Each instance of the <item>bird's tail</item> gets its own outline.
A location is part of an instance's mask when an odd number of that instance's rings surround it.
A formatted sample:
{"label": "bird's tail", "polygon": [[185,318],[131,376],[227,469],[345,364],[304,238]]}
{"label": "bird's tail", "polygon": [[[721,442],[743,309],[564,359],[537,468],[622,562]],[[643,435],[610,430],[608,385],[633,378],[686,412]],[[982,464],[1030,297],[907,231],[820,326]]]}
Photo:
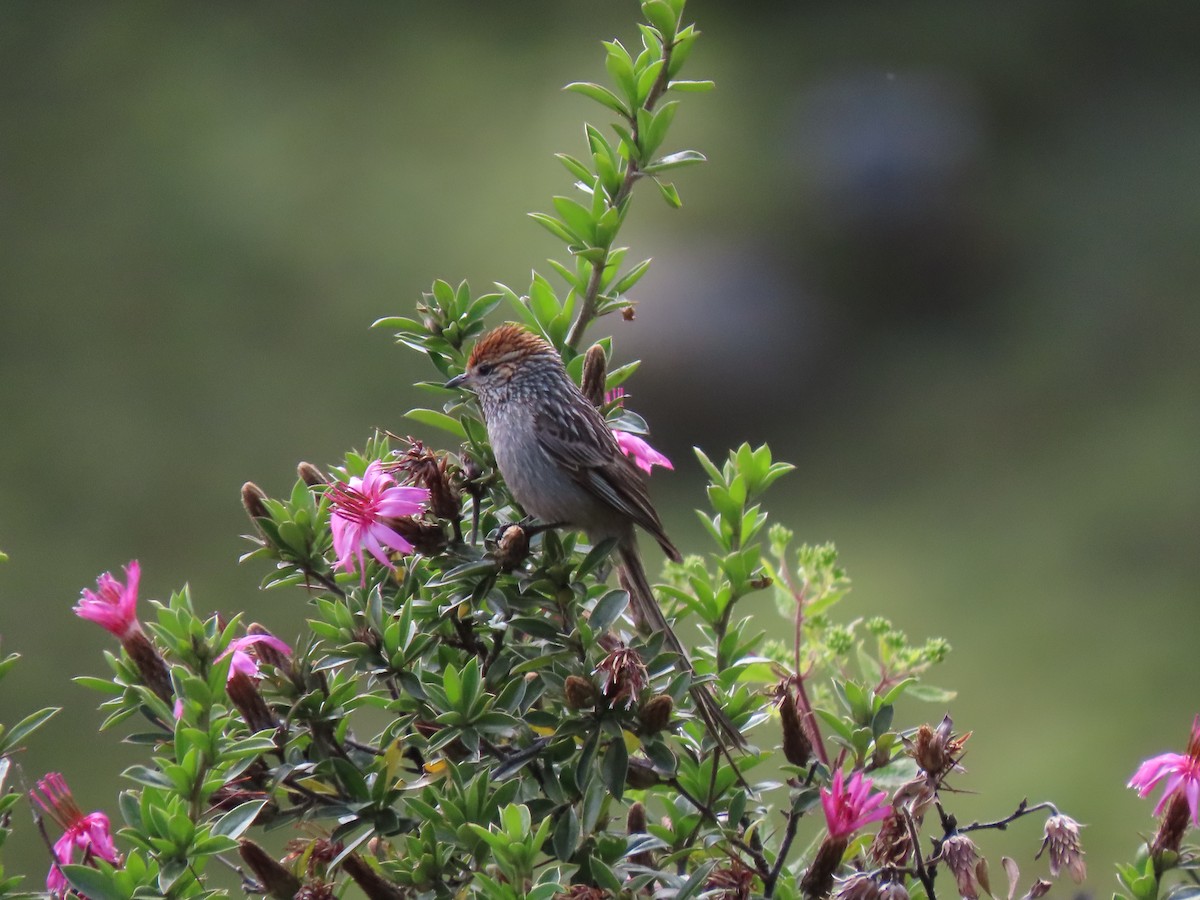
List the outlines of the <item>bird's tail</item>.
{"label": "bird's tail", "polygon": [[[623,586],[629,593],[632,612],[639,628],[648,633],[662,633],[669,648],[679,656],[683,665],[694,674],[690,658],[655,599],[635,544],[630,541],[622,541],[618,548],[620,559],[619,576]],[[698,711],[713,739],[725,747],[732,746],[742,749],[746,748],[746,740],[718,703],[707,684],[693,684],[690,690]]]}

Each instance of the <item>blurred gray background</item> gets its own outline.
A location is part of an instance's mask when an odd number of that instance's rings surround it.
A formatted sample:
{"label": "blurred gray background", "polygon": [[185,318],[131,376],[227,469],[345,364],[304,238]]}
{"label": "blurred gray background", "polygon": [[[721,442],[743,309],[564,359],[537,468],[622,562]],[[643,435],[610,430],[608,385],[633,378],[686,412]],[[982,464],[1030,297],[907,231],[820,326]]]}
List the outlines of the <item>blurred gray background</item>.
{"label": "blurred gray background", "polygon": [[[1193,3],[726,2],[693,0],[688,11],[704,34],[684,75],[717,79],[716,93],[684,96],[670,144],[705,151],[711,163],[679,174],[682,212],[643,189],[623,235],[632,259],[655,256],[633,324],[607,319],[621,359],[646,358],[630,394],[678,469],[653,481],[669,529],[687,550],[705,549],[692,509],[704,501],[692,444],[716,456],[743,440],[764,441],[800,468],[775,489],[770,509],[805,541],[836,541],[855,584],[846,615],[886,614],[916,639],[942,634],[955,650],[930,681],[961,691],[951,708],[960,729],[974,731],[957,809],[966,817],[1004,815],[1024,796],[1054,799],[1085,824],[1095,892],[1112,889],[1112,867],[1152,825],[1149,806],[1123,787],[1140,758],[1183,745],[1200,697],[1195,669],[1200,545],[1200,317],[1194,293],[1200,276],[1200,7]],[[553,152],[582,153],[582,121],[607,122],[598,106],[558,89],[568,81],[605,79],[599,39],[636,40],[634,3],[10,3],[0,4],[0,549],[0,627],[4,649],[26,655],[0,695],[0,722],[49,703],[69,709],[31,743],[26,775],[62,769],[87,808],[116,809],[110,786],[135,752],[96,732],[98,696],[70,683],[72,674],[103,674],[108,636],[70,612],[81,588],[136,556],[143,564],[143,597],[161,598],[188,581],[200,609],[249,612],[290,640],[307,614],[300,593],[258,594],[261,566],[239,567],[242,481],[284,493],[299,459],[329,465],[379,427],[422,434],[400,417],[422,397],[408,385],[430,371],[369,322],[407,312],[435,277],[518,288],[560,247],[524,215],[571,188]],[[1041,836],[1033,821],[983,844],[1027,861]],[[42,873],[26,820],[8,859]],[[901,718],[939,720],[945,709],[910,705]],[[779,625],[764,601],[762,627]]]}

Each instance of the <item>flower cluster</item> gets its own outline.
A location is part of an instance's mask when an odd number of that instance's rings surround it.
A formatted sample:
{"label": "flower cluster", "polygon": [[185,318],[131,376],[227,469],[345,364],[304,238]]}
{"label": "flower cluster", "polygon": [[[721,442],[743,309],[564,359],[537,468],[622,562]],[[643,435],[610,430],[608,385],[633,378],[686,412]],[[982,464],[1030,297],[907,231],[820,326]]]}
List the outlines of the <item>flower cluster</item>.
{"label": "flower cluster", "polygon": [[40,779],[29,795],[34,804],[63,829],[63,834],[53,845],[54,861],[47,876],[46,887],[50,894],[58,898],[65,898],[71,887],[59,866],[77,863],[87,865],[98,859],[116,865],[120,862],[112,837],[109,819],[104,813],[96,811],[85,815],[76,802],[61,774],[51,773]]}

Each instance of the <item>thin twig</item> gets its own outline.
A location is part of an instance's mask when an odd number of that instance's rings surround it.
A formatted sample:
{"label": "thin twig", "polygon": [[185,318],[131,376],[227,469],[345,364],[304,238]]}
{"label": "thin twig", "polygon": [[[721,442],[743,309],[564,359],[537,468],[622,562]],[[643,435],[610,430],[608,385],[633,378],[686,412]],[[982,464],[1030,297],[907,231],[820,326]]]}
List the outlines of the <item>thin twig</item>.
{"label": "thin twig", "polygon": [[[674,789],[697,810],[720,828],[724,827],[714,811],[696,798],[681,785],[677,778],[673,778],[664,782]],[[754,862],[755,869],[762,878],[767,878],[770,874],[770,866],[763,854],[736,836],[729,836],[730,842],[735,846],[750,856]]]}
{"label": "thin twig", "polygon": [[1015,811],[1007,817],[991,822],[974,822],[969,825],[956,828],[958,833],[966,833],[974,831],[987,829],[1006,830],[1008,825],[1014,821],[1024,816],[1044,809],[1049,811],[1053,814],[1057,814],[1058,810],[1053,803],[1046,801],[1029,806],[1027,800],[1023,799],[1018,805]]}
{"label": "thin twig", "polygon": [[778,851],[776,860],[768,877],[764,879],[764,898],[771,898],[797,832],[798,823],[802,815],[794,804],[789,813],[784,837]]}
{"label": "thin twig", "polygon": [[917,877],[919,878],[925,888],[928,900],[936,900],[934,885],[934,873],[927,868],[921,854],[920,848],[919,837],[911,812],[907,809],[901,809],[896,811],[903,817],[912,847]]}

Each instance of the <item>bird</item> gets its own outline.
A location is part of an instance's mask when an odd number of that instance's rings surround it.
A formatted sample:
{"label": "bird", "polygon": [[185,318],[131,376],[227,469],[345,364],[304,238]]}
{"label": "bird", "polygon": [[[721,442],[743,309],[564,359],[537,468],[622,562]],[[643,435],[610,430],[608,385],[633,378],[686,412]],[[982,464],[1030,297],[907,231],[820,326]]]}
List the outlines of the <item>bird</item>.
{"label": "bird", "polygon": [[[479,400],[497,466],[512,496],[528,514],[550,526],[581,529],[594,544],[614,540],[620,581],[629,594],[633,618],[643,632],[663,634],[667,646],[680,657],[683,665],[694,674],[689,656],[656,601],[638,551],[636,527],[653,536],[668,558],[678,563],[683,557],[667,535],[650,499],[644,477],[633,462],[625,456],[599,410],[584,395],[566,371],[559,353],[549,342],[522,326],[509,323],[485,333],[473,347],[464,372],[446,382],[446,387],[471,389]],[[712,737],[743,748],[747,743],[705,684],[692,684],[691,693]]]}

